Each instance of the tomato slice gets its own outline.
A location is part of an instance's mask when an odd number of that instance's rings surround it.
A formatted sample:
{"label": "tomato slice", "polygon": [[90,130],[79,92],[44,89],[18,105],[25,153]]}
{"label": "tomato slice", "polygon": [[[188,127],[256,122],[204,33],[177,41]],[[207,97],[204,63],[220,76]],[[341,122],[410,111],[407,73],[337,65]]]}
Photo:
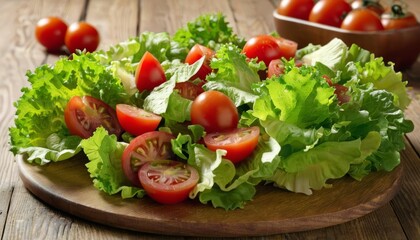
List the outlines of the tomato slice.
{"label": "tomato slice", "polygon": [[218,149],[222,149],[227,151],[225,158],[235,163],[239,163],[251,154],[257,146],[260,132],[259,127],[253,126],[254,127],[243,128],[239,128],[231,131],[219,133],[213,133],[207,134],[204,138],[204,142],[208,149],[215,151]]}
{"label": "tomato slice", "polygon": [[284,38],[280,37],[276,37],[276,41],[279,47],[280,51],[280,56],[285,58],[289,60],[290,59],[294,57],[295,57],[297,50],[298,46],[297,42]]}
{"label": "tomato slice", "polygon": [[206,79],[206,76],[212,72],[212,70],[210,66],[210,62],[213,57],[216,53],[211,49],[199,44],[195,44],[191,49],[187,55],[185,61],[185,63],[192,64],[199,60],[204,56],[205,58],[203,65],[202,65],[197,73],[192,77],[190,78],[193,80],[197,78],[204,80]]}
{"label": "tomato slice", "polygon": [[186,82],[181,82],[177,83],[176,82],[175,89],[178,90],[179,94],[183,97],[190,100],[194,100],[197,96],[204,92],[203,88],[200,86],[193,83],[193,82],[188,81]]}
{"label": "tomato slice", "polygon": [[166,77],[163,69],[159,61],[149,52],[145,52],[138,65],[136,71],[135,76],[135,80],[137,88],[140,91],[148,90],[149,91],[153,90],[153,89],[166,81]]}
{"label": "tomato slice", "polygon": [[147,132],[154,131],[158,126],[162,118],[161,116],[155,114],[136,107],[131,105],[123,104],[116,104],[116,112],[118,120],[123,129],[132,135],[137,136]]}
{"label": "tomato slice", "polygon": [[79,136],[83,138],[87,138],[92,136],[97,127],[102,126],[111,134],[115,134],[118,138],[123,131],[118,121],[115,110],[107,104],[101,100],[90,96],[73,96],[69,101],[64,111],[64,116],[66,125],[69,130],[71,134]]}
{"label": "tomato slice", "polygon": [[172,151],[171,140],[175,138],[172,134],[165,132],[155,131],[151,131],[138,136],[131,141],[124,151],[122,155],[122,165],[123,171],[128,180],[135,186],[141,187],[140,182],[137,175],[139,170],[142,165],[148,162],[158,160],[169,159],[173,158],[174,155]]}
{"label": "tomato slice", "polygon": [[138,173],[138,176],[141,183],[147,194],[156,201],[163,204],[173,204],[181,202],[187,199],[191,191],[196,185],[198,183],[199,177],[197,170],[189,165],[177,161],[169,160],[160,160],[149,162],[143,165]]}

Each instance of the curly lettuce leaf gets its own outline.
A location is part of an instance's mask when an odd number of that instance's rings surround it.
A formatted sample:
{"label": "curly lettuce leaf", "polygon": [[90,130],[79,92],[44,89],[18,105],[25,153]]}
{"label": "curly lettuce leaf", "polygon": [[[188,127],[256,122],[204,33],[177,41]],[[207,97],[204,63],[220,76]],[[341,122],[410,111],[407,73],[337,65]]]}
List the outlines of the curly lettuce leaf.
{"label": "curly lettuce leaf", "polygon": [[344,176],[349,172],[351,164],[357,164],[361,162],[379,147],[381,138],[378,132],[372,132],[364,139],[357,139],[352,141],[338,142],[324,142],[307,151],[302,151],[296,152],[283,159],[277,172],[267,180],[274,182],[276,186],[295,192],[311,195],[313,190],[319,190],[325,187],[330,187],[330,184],[327,184],[327,180],[340,178]]}
{"label": "curly lettuce leaf", "polygon": [[[89,95],[104,101],[113,107],[118,103],[123,103],[128,101],[128,97],[121,82],[110,73],[107,68],[96,60],[93,54],[87,53],[83,53],[80,55],[74,55],[72,60],[65,58],[58,60],[54,66],[43,65],[37,68],[32,72],[26,73],[31,86],[22,89],[23,94],[20,99],[15,102],[16,111],[15,126],[10,128],[11,151],[16,154],[26,154],[37,163],[45,163],[51,161],[63,160],[70,157],[78,152],[77,147],[81,139],[74,138],[68,131],[64,119],[64,110],[71,97],[76,96]],[[59,136],[62,146],[66,146],[66,154],[59,153],[65,148],[58,149],[47,141],[55,136]],[[32,147],[36,147],[38,151],[34,151]]]}
{"label": "curly lettuce leaf", "polygon": [[247,61],[246,56],[241,53],[241,49],[234,45],[230,44],[224,44],[216,53],[217,57],[212,59],[211,64],[212,69],[214,69],[214,73],[210,74],[206,79],[208,82],[202,87],[207,90],[217,90],[222,92],[229,96],[236,106],[254,102],[257,97],[253,91],[252,86],[260,82],[260,78],[258,74],[258,70],[265,70],[265,66],[263,62],[257,63],[255,60]]}
{"label": "curly lettuce leaf", "polygon": [[190,22],[188,22],[186,26],[177,30],[173,36],[173,40],[181,45],[190,49],[196,44],[200,44],[215,50],[219,49],[221,44],[231,43],[240,47],[241,49],[245,43],[244,39],[237,36],[229,25],[229,23],[225,20],[225,16],[219,13],[220,14],[205,14],[200,16],[194,20]]}
{"label": "curly lettuce leaf", "polygon": [[263,121],[270,117],[283,121],[287,123],[291,123],[299,127],[304,128],[313,125],[318,125],[331,117],[332,106],[334,101],[334,89],[330,87],[321,76],[308,67],[302,67],[300,68],[294,67],[280,77],[266,80],[260,90],[262,93],[259,98],[255,101],[253,108],[253,115]]}
{"label": "curly lettuce leaf", "polygon": [[146,192],[142,189],[130,186],[128,181],[123,172],[121,162],[121,157],[124,150],[128,143],[118,142],[115,135],[108,135],[108,132],[103,127],[99,127],[94,133],[94,135],[88,139],[84,139],[81,143],[82,148],[89,160],[86,166],[95,187],[96,188],[110,195],[120,193],[122,198],[143,197]]}

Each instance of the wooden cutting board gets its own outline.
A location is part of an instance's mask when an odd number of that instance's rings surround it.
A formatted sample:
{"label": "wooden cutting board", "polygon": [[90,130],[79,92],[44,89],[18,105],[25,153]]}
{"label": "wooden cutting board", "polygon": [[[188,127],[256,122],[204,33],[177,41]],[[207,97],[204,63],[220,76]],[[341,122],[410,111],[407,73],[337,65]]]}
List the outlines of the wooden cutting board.
{"label": "wooden cutting board", "polygon": [[201,204],[197,201],[191,200],[175,205],[161,205],[148,198],[123,200],[118,196],[110,196],[95,189],[84,165],[87,161],[85,157],[81,156],[65,161],[41,166],[29,164],[22,156],[17,158],[19,173],[25,187],[42,201],[51,206],[73,215],[95,222],[114,227],[144,232],[172,235],[220,237],[245,236],[259,236],[308,230],[326,227],[346,222],[367,214],[382,206],[391,200],[400,188],[403,170],[401,165],[391,172],[380,172],[372,173],[360,182],[347,177],[331,182],[334,187],[317,191],[311,196],[289,192],[270,186],[258,186],[254,200],[246,204],[244,209],[230,211]]}

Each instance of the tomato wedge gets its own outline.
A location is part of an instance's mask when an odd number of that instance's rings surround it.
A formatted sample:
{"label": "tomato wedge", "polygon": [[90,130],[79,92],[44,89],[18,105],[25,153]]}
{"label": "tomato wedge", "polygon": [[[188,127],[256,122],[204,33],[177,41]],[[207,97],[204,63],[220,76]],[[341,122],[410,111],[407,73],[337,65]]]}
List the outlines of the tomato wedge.
{"label": "tomato wedge", "polygon": [[347,96],[348,88],[340,84],[336,83],[332,83],[331,79],[328,76],[324,75],[323,77],[332,88],[333,86],[335,90],[334,93],[337,97],[339,104],[341,104],[349,102],[351,99],[351,98],[348,94]]}
{"label": "tomato wedge", "polygon": [[198,78],[202,80],[205,80],[207,75],[211,73],[212,71],[210,64],[211,59],[215,54],[215,52],[211,49],[199,44],[195,44],[191,49],[187,55],[185,61],[185,63],[192,64],[199,60],[204,56],[205,58],[203,65],[202,65],[197,73],[192,77],[191,76],[191,80]]}
{"label": "tomato wedge", "polygon": [[259,127],[253,126],[254,127],[242,128],[238,128],[234,130],[226,132],[218,133],[213,133],[207,134],[204,138],[204,142],[207,147],[211,150],[215,151],[218,149],[222,149],[227,151],[225,158],[236,164],[240,162],[250,155],[254,150],[257,146],[260,132]]}
{"label": "tomato wedge", "polygon": [[138,65],[136,71],[135,76],[135,80],[137,88],[140,91],[148,90],[149,91],[153,90],[153,89],[166,81],[166,77],[163,69],[159,61],[149,52],[145,52]]}
{"label": "tomato wedge", "polygon": [[177,161],[169,160],[160,160],[149,162],[143,165],[138,173],[139,180],[148,195],[157,202],[164,204],[173,204],[181,202],[187,199],[191,190],[195,187],[199,179],[198,173],[196,169],[186,164]]}
{"label": "tomato wedge", "polygon": [[154,131],[158,126],[162,118],[161,116],[155,114],[136,107],[131,105],[125,104],[116,104],[116,112],[118,120],[123,129],[132,135],[137,136],[147,132]]}
{"label": "tomato wedge", "polygon": [[175,88],[181,96],[185,98],[190,100],[194,100],[197,96],[204,92],[203,88],[200,86],[192,82],[188,81],[186,82],[182,82],[176,83]]}
{"label": "tomato wedge", "polygon": [[138,136],[131,141],[124,151],[122,155],[122,168],[125,175],[130,182],[135,186],[141,187],[140,182],[138,178],[138,171],[142,165],[148,162],[157,160],[170,159],[174,157],[172,150],[171,141],[175,137],[171,134],[166,132],[155,131],[151,131]]}
{"label": "tomato wedge", "polygon": [[66,125],[72,135],[76,135],[85,138],[92,136],[97,127],[102,126],[110,133],[108,134],[115,134],[118,138],[123,131],[119,123],[114,109],[107,104],[101,100],[90,96],[74,96],[68,102],[64,111],[64,117]]}

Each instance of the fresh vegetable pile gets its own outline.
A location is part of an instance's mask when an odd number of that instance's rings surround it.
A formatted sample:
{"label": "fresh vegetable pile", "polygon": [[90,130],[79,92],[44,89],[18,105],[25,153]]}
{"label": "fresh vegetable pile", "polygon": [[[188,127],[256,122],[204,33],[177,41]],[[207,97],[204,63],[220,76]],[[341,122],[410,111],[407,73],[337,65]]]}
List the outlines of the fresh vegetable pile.
{"label": "fresh vegetable pile", "polygon": [[120,194],[124,198],[149,196],[161,203],[174,203],[182,201],[187,197],[225,209],[241,208],[257,194],[257,184],[268,184],[297,193],[309,194],[330,185],[327,180],[341,178],[347,175],[359,180],[374,171],[392,171],[400,162],[400,152],[404,147],[403,135],[413,130],[412,122],[404,118],[404,110],[409,102],[402,76],[373,55],[355,45],[348,47],[338,38],[323,46],[310,45],[296,51],[297,44],[274,35],[258,36],[247,41],[235,35],[222,15],[202,15],[174,34],[147,32],[112,47],[108,51],[79,52],[70,58],[61,58],[52,66],[44,65],[26,73],[32,87],[22,88],[23,95],[15,104],[17,109],[14,127],[10,128],[11,150],[14,154],[25,154],[29,162],[41,164],[71,159],[82,150],[88,159],[86,166],[96,188],[109,194]]}

